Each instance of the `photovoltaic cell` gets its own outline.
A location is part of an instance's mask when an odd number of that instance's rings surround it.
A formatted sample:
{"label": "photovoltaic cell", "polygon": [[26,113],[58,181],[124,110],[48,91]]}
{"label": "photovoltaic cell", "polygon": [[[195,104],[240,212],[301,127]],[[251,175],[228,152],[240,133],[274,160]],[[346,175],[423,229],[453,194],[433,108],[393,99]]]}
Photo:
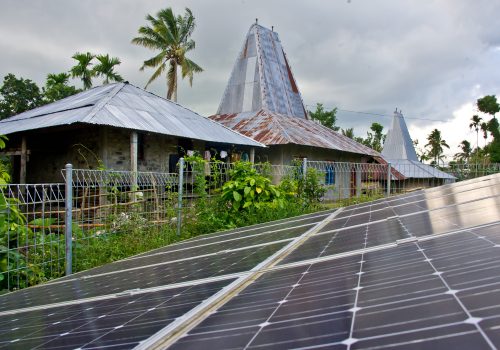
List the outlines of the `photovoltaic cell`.
{"label": "photovoltaic cell", "polygon": [[119,297],[101,301],[89,302],[73,305],[2,316],[0,323],[0,348],[17,349],[40,348],[46,349],[75,348],[132,348],[218,291],[233,280],[228,280],[195,286]]}

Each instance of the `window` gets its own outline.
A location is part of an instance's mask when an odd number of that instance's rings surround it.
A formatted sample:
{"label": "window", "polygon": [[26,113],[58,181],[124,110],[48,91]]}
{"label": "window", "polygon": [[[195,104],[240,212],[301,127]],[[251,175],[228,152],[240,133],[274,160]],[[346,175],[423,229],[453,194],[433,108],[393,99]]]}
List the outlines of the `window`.
{"label": "window", "polygon": [[325,179],[325,185],[334,185],[335,183],[335,173],[334,166],[332,165],[328,165],[326,166]]}

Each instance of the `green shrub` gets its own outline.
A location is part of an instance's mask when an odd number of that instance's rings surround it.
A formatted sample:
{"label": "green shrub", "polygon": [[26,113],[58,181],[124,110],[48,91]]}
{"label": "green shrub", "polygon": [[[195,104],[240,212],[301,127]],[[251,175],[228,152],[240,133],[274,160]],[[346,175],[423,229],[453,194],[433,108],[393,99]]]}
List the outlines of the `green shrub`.
{"label": "green shrub", "polygon": [[234,169],[230,171],[230,180],[223,185],[222,190],[222,199],[230,203],[230,209],[235,212],[256,210],[267,208],[282,208],[284,204],[280,191],[272,184],[270,179],[258,173],[250,162],[238,162],[234,164]]}
{"label": "green shrub", "polygon": [[306,206],[312,205],[316,204],[321,201],[327,189],[321,184],[320,180],[320,176],[317,170],[313,168],[308,168],[305,177],[303,175],[298,181],[298,185],[297,187],[298,195],[304,202]]}

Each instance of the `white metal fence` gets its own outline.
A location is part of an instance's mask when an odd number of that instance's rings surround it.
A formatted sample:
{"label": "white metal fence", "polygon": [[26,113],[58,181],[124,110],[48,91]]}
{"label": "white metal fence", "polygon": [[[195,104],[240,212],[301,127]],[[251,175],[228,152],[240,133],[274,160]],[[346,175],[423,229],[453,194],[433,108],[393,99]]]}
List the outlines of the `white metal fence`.
{"label": "white metal fence", "polygon": [[[201,197],[209,197],[218,195],[223,184],[229,180],[233,164],[217,162],[211,163],[186,163],[181,159],[178,173],[107,171],[73,169],[69,165],[63,172],[63,182],[54,184],[8,185],[2,189],[0,200],[0,290],[11,290],[21,288],[70,273],[86,259],[84,247],[111,236],[139,230],[157,230],[159,234],[172,235],[172,241],[182,232],[183,221],[188,222],[192,214],[190,210]],[[437,169],[426,167],[426,174],[416,165],[390,167],[386,164],[350,163],[310,161],[303,159],[292,165],[254,164],[255,169],[260,173],[270,177],[276,185],[285,179],[296,179],[315,172],[316,180],[327,189],[322,200],[347,204],[397,193],[412,191],[441,184],[500,172],[499,164],[485,167],[469,165],[455,165],[449,168]]]}

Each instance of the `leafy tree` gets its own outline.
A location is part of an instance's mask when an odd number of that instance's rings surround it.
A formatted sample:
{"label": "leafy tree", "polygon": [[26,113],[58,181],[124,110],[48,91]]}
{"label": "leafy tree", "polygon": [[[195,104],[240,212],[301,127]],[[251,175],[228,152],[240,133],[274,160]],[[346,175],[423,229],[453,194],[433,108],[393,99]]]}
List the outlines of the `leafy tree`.
{"label": "leafy tree", "polygon": [[472,154],[472,150],[470,142],[466,140],[464,140],[460,143],[459,147],[460,145],[461,152],[455,154],[455,159],[456,159],[460,162],[467,162],[468,164],[470,158]]}
{"label": "leafy tree", "polygon": [[354,130],[353,128],[349,128],[347,129],[341,129],[341,131],[342,135],[343,135],[349,138],[354,139]]}
{"label": "leafy tree", "polygon": [[383,145],[384,140],[385,142],[385,136],[383,133],[383,127],[380,123],[375,122],[371,124],[370,129],[373,132],[367,132],[367,138],[365,139],[361,139],[363,144],[379,152],[382,151]]}
{"label": "leafy tree", "polygon": [[490,156],[490,160],[493,162],[500,162],[500,137],[499,124],[495,116],[500,110],[500,106],[497,100],[495,95],[488,95],[477,100],[477,106],[480,111],[484,113],[489,114],[493,117],[487,124],[486,127],[487,131],[489,131],[493,137],[493,141],[485,147]]}
{"label": "leafy tree", "polygon": [[442,139],[441,133],[438,129],[434,129],[427,137],[428,142],[425,147],[431,147],[428,153],[430,157],[434,159],[434,164],[439,164],[439,160],[443,159],[442,155],[443,153],[443,147],[450,148],[444,139]]}
{"label": "leafy tree", "polygon": [[144,61],[140,70],[147,68],[156,68],[146,85],[146,87],[166,71],[167,71],[167,98],[177,102],[177,95],[178,67],[180,67],[182,78],[188,77],[191,87],[194,73],[199,73],[203,71],[201,67],[187,57],[186,54],[195,48],[195,42],[190,38],[195,28],[195,19],[190,9],[186,8],[184,16],[179,15],[175,16],[171,8],[159,10],[156,18],[148,14],[146,18],[150,25],[140,27],[138,31],[139,36],[132,39],[132,43],[138,45],[143,46],[149,49],[159,51],[159,53],[149,59]]}
{"label": "leafy tree", "polygon": [[477,106],[480,111],[484,113],[489,114],[495,117],[495,114],[499,112],[500,110],[500,106],[498,103],[495,95],[488,95],[477,100]]}
{"label": "leafy tree", "polygon": [[88,89],[92,87],[92,80],[93,72],[91,67],[92,65],[92,61],[96,55],[89,53],[91,52],[81,53],[77,52],[71,57],[77,61],[77,64],[71,68],[70,72],[73,78],[80,78],[83,84],[84,89]]}
{"label": "leafy tree", "polygon": [[311,116],[312,120],[316,120],[320,122],[322,125],[327,127],[337,132],[340,128],[336,126],[335,127],[336,122],[336,118],[337,108],[333,108],[332,110],[325,110],[325,109],[322,103],[317,103],[315,112],[309,111],[309,115]]}
{"label": "leafy tree", "polygon": [[494,116],[488,123],[488,129],[493,137],[493,141],[487,146],[490,157],[490,160],[495,163],[499,163],[500,161],[500,126],[498,121]]}
{"label": "leafy tree", "polygon": [[472,129],[474,129],[476,131],[477,141],[477,147],[479,147],[478,138],[479,128],[480,130],[482,119],[477,115],[473,115],[473,116],[471,119],[471,123],[469,124],[469,128]]}
{"label": "leafy tree", "polygon": [[45,87],[43,89],[43,94],[46,102],[50,103],[67,97],[75,94],[81,91],[73,86],[68,85],[68,81],[70,77],[70,73],[62,73],[54,73],[48,74],[46,81]]}
{"label": "leafy tree", "polygon": [[38,86],[32,81],[28,79],[18,78],[13,74],[8,74],[4,77],[3,84],[0,88],[0,119],[4,119],[42,105],[43,105],[43,97]]}
{"label": "leafy tree", "polygon": [[119,82],[123,81],[123,79],[119,74],[114,71],[115,67],[121,63],[120,59],[116,57],[110,57],[108,53],[105,55],[97,55],[95,58],[99,61],[94,66],[92,70],[92,76],[99,76],[104,78],[103,84],[109,84],[109,80]]}

